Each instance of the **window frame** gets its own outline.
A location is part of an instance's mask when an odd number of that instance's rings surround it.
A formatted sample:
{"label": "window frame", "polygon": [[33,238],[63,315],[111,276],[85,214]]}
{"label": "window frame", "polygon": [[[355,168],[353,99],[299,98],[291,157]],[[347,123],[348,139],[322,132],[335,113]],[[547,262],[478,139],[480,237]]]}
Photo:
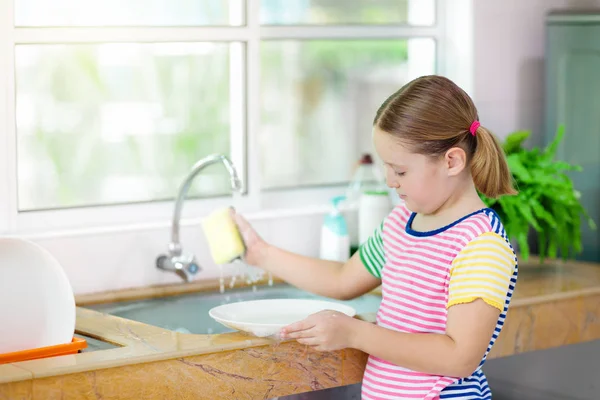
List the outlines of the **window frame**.
{"label": "window frame", "polygon": [[279,209],[292,209],[323,208],[331,196],[344,191],[345,185],[338,185],[261,190],[258,140],[260,108],[259,102],[247,100],[258,98],[260,87],[260,44],[262,40],[287,39],[400,39],[419,37],[433,38],[436,43],[436,73],[445,75],[448,70],[463,70],[457,62],[449,56],[448,45],[452,40],[447,31],[447,20],[452,16],[445,0],[436,0],[435,26],[350,26],[342,25],[320,26],[260,26],[260,0],[246,0],[246,25],[227,27],[114,27],[66,28],[14,27],[14,0],[0,2],[0,190],[3,194],[0,198],[0,233],[19,234],[64,231],[76,229],[102,229],[109,226],[118,227],[170,222],[173,211],[173,201],[155,201],[117,205],[94,206],[51,210],[18,211],[17,154],[16,150],[14,49],[17,44],[130,42],[213,41],[239,41],[245,44],[245,61],[246,65],[243,104],[246,114],[244,130],[231,136],[231,158],[244,179],[245,194],[214,198],[190,199],[184,204],[183,219],[206,214],[214,208],[234,204],[241,212],[262,214]]}

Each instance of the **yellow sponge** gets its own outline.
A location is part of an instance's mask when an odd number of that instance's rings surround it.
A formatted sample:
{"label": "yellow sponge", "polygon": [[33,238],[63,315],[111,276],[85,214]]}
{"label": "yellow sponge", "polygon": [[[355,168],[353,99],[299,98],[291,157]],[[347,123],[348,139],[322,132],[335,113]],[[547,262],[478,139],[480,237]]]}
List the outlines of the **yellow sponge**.
{"label": "yellow sponge", "polygon": [[208,243],[212,257],[216,264],[225,264],[231,262],[237,258],[241,258],[245,251],[245,245],[236,224],[233,219],[231,213],[230,208],[225,208],[214,211],[202,221],[202,227]]}

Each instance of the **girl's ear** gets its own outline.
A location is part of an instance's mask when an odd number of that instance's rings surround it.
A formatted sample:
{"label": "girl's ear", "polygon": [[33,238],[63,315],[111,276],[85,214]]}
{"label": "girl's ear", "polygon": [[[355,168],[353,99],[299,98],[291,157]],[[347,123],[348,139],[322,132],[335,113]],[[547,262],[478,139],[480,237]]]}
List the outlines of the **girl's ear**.
{"label": "girl's ear", "polygon": [[453,147],[446,152],[444,158],[445,166],[447,170],[449,176],[455,176],[459,174],[466,168],[467,164],[467,157],[465,152],[462,148],[458,147]]}

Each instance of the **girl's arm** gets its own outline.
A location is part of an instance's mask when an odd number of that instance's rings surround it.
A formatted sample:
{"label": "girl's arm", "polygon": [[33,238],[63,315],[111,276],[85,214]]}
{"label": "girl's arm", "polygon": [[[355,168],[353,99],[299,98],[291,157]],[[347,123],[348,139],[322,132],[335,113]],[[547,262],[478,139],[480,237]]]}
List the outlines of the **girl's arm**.
{"label": "girl's arm", "polygon": [[281,279],[299,288],[319,295],[343,300],[355,298],[372,290],[380,285],[381,281],[368,272],[361,261],[358,252],[346,263],[323,260],[304,256],[289,252],[268,244],[262,239],[245,219],[238,214],[233,215],[243,237],[246,247],[245,261],[252,265],[256,266],[272,273]]}
{"label": "girl's arm", "polygon": [[373,290],[380,285],[381,281],[370,274],[363,265],[357,252],[348,262],[343,263],[318,259],[295,254],[273,246],[268,245],[264,250],[264,255],[256,265],[261,268],[271,272],[285,281],[299,288],[319,295],[342,300],[352,299]]}

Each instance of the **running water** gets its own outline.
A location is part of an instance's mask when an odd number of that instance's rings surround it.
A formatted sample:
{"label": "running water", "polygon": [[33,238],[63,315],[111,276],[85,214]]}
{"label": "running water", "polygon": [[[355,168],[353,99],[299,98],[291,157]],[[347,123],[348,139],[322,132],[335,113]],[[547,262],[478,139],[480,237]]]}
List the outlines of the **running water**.
{"label": "running water", "polygon": [[[260,285],[256,285],[260,281],[264,281],[266,273],[267,275],[267,283],[269,287],[273,287],[274,281],[272,273],[247,265],[242,259],[238,258],[232,262],[233,266],[233,272],[227,287],[232,290],[237,282],[244,282],[246,286],[251,287],[253,292],[255,293],[260,290]],[[223,265],[219,265],[220,272],[219,283],[219,290],[222,295],[225,291],[225,278],[224,276]]]}
{"label": "running water", "polygon": [[[240,275],[240,272],[241,268],[240,263],[244,264],[240,260],[239,262],[235,262],[235,270],[233,274],[232,275],[230,283],[230,289],[233,289],[235,285],[238,275]],[[243,277],[243,272],[242,275]]]}
{"label": "running water", "polygon": [[225,287],[223,273],[223,269],[222,265],[219,265],[220,273],[219,284],[220,282],[220,289],[219,289],[221,294],[223,294],[225,291]]}

